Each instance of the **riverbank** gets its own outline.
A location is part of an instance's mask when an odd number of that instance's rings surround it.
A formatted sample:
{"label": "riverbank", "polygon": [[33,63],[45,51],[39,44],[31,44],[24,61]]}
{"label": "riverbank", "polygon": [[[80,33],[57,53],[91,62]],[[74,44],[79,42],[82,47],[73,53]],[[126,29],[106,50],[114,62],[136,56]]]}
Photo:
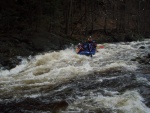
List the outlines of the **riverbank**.
{"label": "riverbank", "polygon": [[[81,41],[86,41],[88,36],[87,37],[83,36],[74,36],[71,38],[66,38],[65,36],[61,36],[57,35],[47,32],[35,32],[29,33],[28,31],[28,33],[3,35],[1,33],[0,44],[0,66],[2,69],[6,69],[9,70],[13,68],[20,63],[22,59],[20,58],[25,57],[33,56],[35,55],[50,51],[56,51],[64,49],[70,46],[70,44],[76,44]],[[120,34],[114,33],[103,33],[96,31],[92,36],[94,40],[96,40],[97,43],[122,42],[134,41],[138,40],[142,40],[145,38],[149,38],[148,35],[140,35],[133,33],[129,33],[125,34],[121,33]]]}
{"label": "riverbank", "polygon": [[13,68],[20,63],[21,59],[21,57],[27,57],[36,55],[42,53],[50,51],[57,51],[65,48],[65,46],[70,44],[70,43],[74,41],[64,38],[60,36],[46,32],[40,32],[42,33],[36,32],[36,33],[29,34],[31,33],[25,34],[17,34],[1,35],[0,42],[0,67],[3,67],[3,69],[8,69],[8,70]]}

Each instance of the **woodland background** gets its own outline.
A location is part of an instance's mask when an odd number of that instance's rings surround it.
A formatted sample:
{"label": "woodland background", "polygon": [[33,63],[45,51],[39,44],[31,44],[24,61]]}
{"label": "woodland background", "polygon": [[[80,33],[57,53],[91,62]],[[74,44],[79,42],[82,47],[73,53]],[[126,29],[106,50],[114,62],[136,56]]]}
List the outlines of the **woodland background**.
{"label": "woodland background", "polygon": [[111,42],[128,41],[139,40],[150,37],[150,0],[0,0],[0,62],[1,66],[11,65],[12,59],[18,56],[27,56],[51,50],[57,50],[64,49],[65,45],[69,45],[71,43],[76,44],[81,41],[85,41],[91,35],[98,43]]}

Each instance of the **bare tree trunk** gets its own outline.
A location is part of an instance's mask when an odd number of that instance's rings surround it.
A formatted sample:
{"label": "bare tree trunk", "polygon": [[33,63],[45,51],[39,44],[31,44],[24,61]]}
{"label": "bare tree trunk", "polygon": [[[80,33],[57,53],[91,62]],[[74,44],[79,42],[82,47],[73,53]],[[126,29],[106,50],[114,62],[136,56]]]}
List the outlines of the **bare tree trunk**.
{"label": "bare tree trunk", "polygon": [[139,34],[140,32],[140,5],[141,1],[139,0],[138,3],[138,21],[137,25],[138,23],[137,27],[138,25],[137,30]]}
{"label": "bare tree trunk", "polygon": [[124,24],[125,28],[124,27],[125,31],[126,34],[128,27],[128,20],[129,22],[128,17],[129,19],[128,15],[127,2],[127,0],[125,0],[125,26]]}
{"label": "bare tree trunk", "polygon": [[119,0],[117,0],[117,13],[116,26],[117,31],[119,34]]}
{"label": "bare tree trunk", "polygon": [[91,9],[91,16],[92,20],[91,25],[91,34],[93,34],[94,24],[94,2],[92,0]]}
{"label": "bare tree trunk", "polygon": [[87,0],[85,0],[85,25],[86,23],[85,28],[85,36],[87,36],[87,23],[88,25],[87,18]]}
{"label": "bare tree trunk", "polygon": [[[80,0],[80,11],[82,10],[82,0]],[[80,12],[80,13],[81,13],[82,12]]]}
{"label": "bare tree trunk", "polygon": [[115,27],[114,24],[116,20],[115,13],[116,15],[115,10],[115,0],[112,0],[112,10],[113,16],[112,14],[113,25],[112,29],[113,31]]}
{"label": "bare tree trunk", "polygon": [[69,4],[69,10],[67,7],[66,16],[66,28],[65,32],[68,37],[69,34],[70,29],[69,31],[70,28],[70,21],[71,17],[72,5],[72,0],[68,0],[67,5]]}
{"label": "bare tree trunk", "polygon": [[105,21],[104,28],[104,32],[107,33],[107,9],[105,9]]}
{"label": "bare tree trunk", "polygon": [[123,4],[124,8],[123,17],[124,15],[123,21],[124,19],[123,23],[124,21],[123,26],[123,32],[126,32],[126,0],[124,0]]}
{"label": "bare tree trunk", "polygon": [[74,8],[73,4],[74,0],[71,0],[70,9],[70,23],[71,27],[70,29],[71,33],[73,29],[73,23],[72,25],[73,21],[73,6]]}

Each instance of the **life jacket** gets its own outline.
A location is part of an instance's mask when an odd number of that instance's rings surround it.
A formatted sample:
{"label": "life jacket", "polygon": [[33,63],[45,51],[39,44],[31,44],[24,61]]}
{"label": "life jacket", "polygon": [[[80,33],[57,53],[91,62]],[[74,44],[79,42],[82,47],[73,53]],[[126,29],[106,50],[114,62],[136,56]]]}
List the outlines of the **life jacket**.
{"label": "life jacket", "polygon": [[84,49],[83,45],[78,45],[76,49],[76,53],[78,53],[84,50]]}
{"label": "life jacket", "polygon": [[88,41],[88,48],[90,52],[93,48],[96,48],[97,44],[96,45],[95,41]]}

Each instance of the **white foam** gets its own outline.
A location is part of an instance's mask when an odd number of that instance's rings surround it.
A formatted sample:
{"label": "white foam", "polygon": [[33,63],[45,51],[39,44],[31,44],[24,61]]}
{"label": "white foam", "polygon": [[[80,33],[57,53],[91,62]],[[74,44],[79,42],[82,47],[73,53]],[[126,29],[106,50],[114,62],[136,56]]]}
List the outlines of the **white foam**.
{"label": "white foam", "polygon": [[5,76],[12,75],[16,74],[20,72],[24,69],[25,69],[25,68],[27,64],[28,63],[26,59],[23,59],[20,65],[18,65],[14,68],[10,70],[1,70],[0,75],[1,76]]}
{"label": "white foam", "polygon": [[[7,93],[10,95],[11,94],[10,92],[14,90],[17,93],[20,89],[21,91],[20,85],[21,83],[23,87],[30,87],[28,90],[33,90],[35,89],[31,87],[44,87],[51,85],[59,84],[68,80],[72,78],[89,74],[92,70],[93,68],[90,64],[89,62],[90,58],[85,56],[82,56],[78,55],[71,50],[67,49],[68,50],[65,50],[58,52],[47,53],[43,55],[37,55],[34,60],[28,63],[29,62],[25,62],[13,69],[9,71],[4,71],[0,74],[4,76],[0,76],[2,82],[0,83],[5,85],[6,86],[0,89],[3,93],[4,96]],[[6,92],[3,90],[7,89],[7,92]],[[11,86],[11,90],[10,88]]]}
{"label": "white foam", "polygon": [[108,96],[113,96],[119,94],[119,92],[117,91],[112,91],[104,90],[104,94]]}
{"label": "white foam", "polygon": [[32,94],[30,95],[24,95],[24,97],[36,98],[43,95],[39,94]]}
{"label": "white foam", "polygon": [[137,77],[136,80],[140,83],[145,83],[149,85],[150,85],[150,83],[146,78],[142,77]]}
{"label": "white foam", "polygon": [[128,65],[124,62],[114,62],[116,63],[111,63],[101,67],[102,68],[96,69],[100,71],[109,69],[114,68],[123,68],[124,71],[124,69],[130,71],[134,71],[138,68],[137,67],[135,64],[129,65]]}
{"label": "white foam", "polygon": [[[21,84],[30,87],[29,90],[35,90],[31,88],[34,87],[46,87],[46,85],[57,85],[65,82],[76,77],[85,76],[92,73],[96,71],[104,71],[108,69],[116,68],[120,68],[123,70],[131,71],[135,71],[137,68],[137,64],[133,62],[132,64],[130,60],[126,60],[132,58],[134,53],[138,52],[136,48],[131,47],[131,45],[124,45],[117,43],[119,44],[104,44],[105,48],[103,49],[98,49],[99,52],[91,58],[86,56],[81,55],[77,55],[74,50],[70,49],[63,50],[56,52],[49,52],[42,55],[39,55],[35,56],[35,58],[30,61],[28,61],[24,59],[21,65],[16,66],[16,68],[10,70],[10,71],[6,70],[0,72],[1,85],[3,88],[3,91],[2,89],[0,91],[4,92],[4,96],[6,94],[11,94],[12,90],[25,91],[23,90],[15,88]],[[4,90],[6,89],[8,89],[6,93]],[[9,90],[11,86],[11,90],[9,91]],[[135,54],[134,54],[135,57],[137,55]],[[2,86],[5,85],[5,87]],[[135,44],[137,43],[136,41]]]}
{"label": "white foam", "polygon": [[84,98],[80,97],[79,100],[75,101],[73,104],[68,107],[68,112],[70,109],[74,109],[72,110],[76,111],[76,109],[83,109],[80,111],[85,111],[86,109],[93,110],[99,109],[101,108],[110,109],[112,113],[119,113],[117,112],[126,113],[149,113],[150,109],[148,107],[147,108],[143,102],[143,98],[135,91],[129,91],[125,92],[125,93],[121,95],[107,96],[106,97],[102,95],[95,96],[93,95],[88,98]]}

